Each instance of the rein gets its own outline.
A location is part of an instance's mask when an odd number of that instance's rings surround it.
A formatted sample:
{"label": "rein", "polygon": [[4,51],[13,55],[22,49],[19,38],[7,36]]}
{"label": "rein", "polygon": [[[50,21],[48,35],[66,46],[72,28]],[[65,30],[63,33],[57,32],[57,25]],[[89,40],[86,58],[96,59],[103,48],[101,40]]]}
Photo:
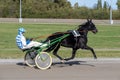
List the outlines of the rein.
{"label": "rein", "polygon": [[37,40],[36,39],[48,37],[50,35],[46,35],[44,36],[40,36],[33,38],[33,40]]}

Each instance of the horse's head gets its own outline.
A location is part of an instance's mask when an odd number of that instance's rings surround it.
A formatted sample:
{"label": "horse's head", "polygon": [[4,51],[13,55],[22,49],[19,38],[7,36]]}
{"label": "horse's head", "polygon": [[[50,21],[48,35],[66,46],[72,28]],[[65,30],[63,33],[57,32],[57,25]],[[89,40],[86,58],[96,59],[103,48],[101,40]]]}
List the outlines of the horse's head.
{"label": "horse's head", "polygon": [[92,31],[93,33],[97,33],[98,31],[95,25],[92,21],[93,20],[89,19],[91,20],[87,19],[87,22],[83,24],[78,26],[80,28],[77,30],[82,31]]}

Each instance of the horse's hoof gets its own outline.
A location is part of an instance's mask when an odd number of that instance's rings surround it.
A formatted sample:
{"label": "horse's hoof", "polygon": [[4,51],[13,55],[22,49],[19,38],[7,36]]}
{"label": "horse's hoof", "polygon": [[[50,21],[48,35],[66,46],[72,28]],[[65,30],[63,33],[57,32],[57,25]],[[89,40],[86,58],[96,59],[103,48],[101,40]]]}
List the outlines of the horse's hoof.
{"label": "horse's hoof", "polygon": [[97,57],[93,58],[96,59],[97,59]]}

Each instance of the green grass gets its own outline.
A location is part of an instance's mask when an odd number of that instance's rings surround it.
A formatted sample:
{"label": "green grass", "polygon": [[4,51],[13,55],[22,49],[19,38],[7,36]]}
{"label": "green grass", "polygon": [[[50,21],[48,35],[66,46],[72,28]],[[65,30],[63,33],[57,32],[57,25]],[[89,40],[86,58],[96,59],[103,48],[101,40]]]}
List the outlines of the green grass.
{"label": "green grass", "polygon": [[119,43],[120,39],[120,34],[119,36],[120,32],[120,26],[111,25],[108,25],[104,26],[97,26],[97,27],[99,31],[96,35],[91,35],[93,34],[89,35],[89,44],[96,47],[93,48],[111,48],[111,49],[115,48],[119,48],[120,46],[120,41]]}
{"label": "green grass", "polygon": [[[61,24],[20,24],[0,23],[0,58],[23,58],[25,53],[24,53],[18,49],[15,42],[15,38],[17,34],[17,29],[22,26],[28,31],[25,34],[26,37],[32,38],[40,36],[44,36],[44,38],[41,38],[36,41],[44,40],[48,35],[49,35],[55,32],[71,30],[69,29],[74,29],[78,26],[77,25]],[[99,51],[95,50],[97,49],[117,49],[115,48],[120,49],[120,26],[118,25],[96,25],[96,28],[97,26],[99,32],[96,34],[91,33],[93,32],[89,32],[88,36],[89,42],[88,40],[88,45],[94,48],[96,53],[98,57],[120,57],[120,51],[102,51],[103,50]],[[82,50],[78,50],[77,53],[76,57],[92,57],[92,55],[90,51]],[[65,48],[61,48],[61,50],[59,52],[60,55],[64,57],[69,57],[71,54],[71,49],[69,50]],[[52,53],[51,55],[53,56]]]}

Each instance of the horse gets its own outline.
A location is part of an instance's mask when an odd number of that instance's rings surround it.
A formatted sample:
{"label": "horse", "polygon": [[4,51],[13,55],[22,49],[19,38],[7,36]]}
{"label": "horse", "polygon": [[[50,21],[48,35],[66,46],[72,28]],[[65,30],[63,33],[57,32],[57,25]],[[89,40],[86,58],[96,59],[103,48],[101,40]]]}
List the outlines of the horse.
{"label": "horse", "polygon": [[[69,30],[65,32],[58,32],[54,33],[50,36],[47,37],[46,41],[49,41],[64,35],[67,34],[68,34],[70,35],[66,37],[59,42],[56,43],[52,45],[47,49],[44,51],[49,52],[53,50],[53,55],[54,55],[61,60],[63,60],[67,61],[75,58],[76,52],[78,49],[82,49],[89,50],[91,51],[95,59],[97,59],[97,57],[95,53],[93,48],[89,47],[87,44],[88,40],[87,36],[89,31],[93,32],[95,35],[98,31],[95,25],[92,21],[92,19],[87,19],[87,22],[84,23],[80,25],[78,25],[78,29],[75,30],[78,32],[79,36],[77,36],[77,37],[72,34],[71,31],[72,30]],[[72,48],[72,54],[70,58],[67,58],[65,59],[59,56],[57,53],[60,48],[60,46],[66,47],[68,48]]]}

